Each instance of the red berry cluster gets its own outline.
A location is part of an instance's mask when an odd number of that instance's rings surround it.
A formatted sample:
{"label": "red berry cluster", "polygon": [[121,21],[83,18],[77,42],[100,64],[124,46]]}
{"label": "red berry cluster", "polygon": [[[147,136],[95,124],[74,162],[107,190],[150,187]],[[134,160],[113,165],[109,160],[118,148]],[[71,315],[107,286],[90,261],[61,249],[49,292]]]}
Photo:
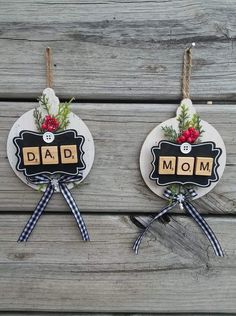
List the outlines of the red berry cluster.
{"label": "red berry cluster", "polygon": [[183,131],[181,135],[176,139],[176,142],[179,144],[186,142],[190,143],[194,143],[199,136],[200,135],[199,131],[192,127],[188,128],[187,130]]}
{"label": "red berry cluster", "polygon": [[50,115],[46,115],[43,122],[41,126],[42,130],[51,132],[55,132],[59,127],[59,123],[57,119],[54,117]]}

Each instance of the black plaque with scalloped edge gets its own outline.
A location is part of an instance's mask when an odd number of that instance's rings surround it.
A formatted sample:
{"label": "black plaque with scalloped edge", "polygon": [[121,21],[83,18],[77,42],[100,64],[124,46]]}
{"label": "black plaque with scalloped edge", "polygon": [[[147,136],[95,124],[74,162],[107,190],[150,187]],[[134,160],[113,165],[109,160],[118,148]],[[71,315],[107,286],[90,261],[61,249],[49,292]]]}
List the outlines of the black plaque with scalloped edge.
{"label": "black plaque with scalloped edge", "polygon": [[65,131],[54,133],[54,139],[51,143],[46,143],[43,138],[44,134],[26,130],[21,131],[19,137],[15,137],[13,141],[16,148],[17,163],[16,168],[19,171],[23,172],[25,176],[31,176],[43,174],[61,174],[76,175],[80,171],[85,169],[86,167],[83,157],[84,153],[83,149],[84,139],[83,135],[78,135],[76,131],[72,129],[69,129]]}
{"label": "black plaque with scalloped edge", "polygon": [[155,180],[158,185],[181,184],[191,184],[203,187],[208,187],[211,183],[220,180],[217,171],[219,165],[218,160],[222,152],[222,148],[216,148],[215,142],[204,142],[197,144],[191,144],[191,151],[185,155],[181,150],[181,145],[164,140],[159,142],[158,146],[151,147],[151,151],[153,156],[152,166],[152,170],[150,175],[150,179]]}

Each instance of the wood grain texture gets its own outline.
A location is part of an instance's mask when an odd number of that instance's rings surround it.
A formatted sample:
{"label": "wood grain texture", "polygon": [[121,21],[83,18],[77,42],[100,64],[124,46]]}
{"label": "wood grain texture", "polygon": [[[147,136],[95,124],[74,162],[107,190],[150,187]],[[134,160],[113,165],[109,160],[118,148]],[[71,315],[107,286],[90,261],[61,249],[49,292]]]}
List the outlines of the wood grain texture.
{"label": "wood grain texture", "polygon": [[236,64],[236,56],[234,52],[236,3],[232,0],[225,2],[221,0],[207,1],[182,0],[160,1],[141,0],[133,1],[102,1],[98,0],[77,2],[72,0],[10,1],[2,0],[0,4],[0,54],[1,58],[0,97],[23,98],[36,97],[45,86],[45,74],[43,52],[48,45],[53,48],[54,59],[55,87],[62,97],[76,96],[85,99],[128,99],[165,100],[180,99],[180,83],[182,56],[184,48],[194,41],[197,45],[194,51],[193,74],[191,83],[193,100],[235,100]]}
{"label": "wood grain texture", "polygon": [[[173,104],[129,104],[95,103],[83,104],[77,103],[72,105],[72,110],[84,120],[94,136],[96,153],[94,164],[91,173],[85,181],[77,188],[73,192],[83,212],[156,212],[166,203],[155,195],[145,186],[139,170],[139,155],[142,144],[149,131],[161,122],[174,116],[177,106]],[[227,165],[222,180],[211,193],[195,202],[202,213],[213,213],[228,214],[235,213],[235,195],[236,179],[232,176],[236,169],[235,159],[236,149],[236,140],[233,131],[236,120],[236,106],[216,104],[211,106],[205,105],[196,105],[196,109],[203,119],[207,120],[215,126],[221,134],[226,144],[227,150]],[[0,211],[32,211],[41,195],[24,184],[17,178],[11,169],[6,156],[6,142],[9,131],[15,120],[26,111],[35,107],[37,103],[3,102],[0,105],[1,110],[0,121],[0,172],[1,176],[0,189]],[[46,210],[51,211],[69,211],[61,196],[56,194]]]}
{"label": "wood grain texture", "polygon": [[[195,1],[191,0],[130,0],[93,0],[89,1],[59,0],[0,0],[0,99],[16,102],[0,102],[0,315],[35,315],[39,316],[60,315],[134,315],[236,315],[236,283],[235,198],[236,184],[235,175],[236,139],[234,133],[236,121],[235,91],[236,71],[235,39],[236,33],[236,2],[232,0]],[[140,230],[135,224],[144,227],[151,218],[137,213],[156,212],[166,203],[146,188],[139,171],[139,155],[142,143],[149,131],[159,123],[174,116],[180,95],[180,81],[183,50],[193,41],[197,43],[193,53],[193,70],[191,82],[191,95],[193,100],[199,101],[218,100],[214,105],[199,104],[195,106],[201,117],[214,125],[222,135],[227,147],[227,166],[222,180],[211,193],[196,202],[197,208],[204,214],[218,214],[205,217],[216,234],[225,252],[225,258],[216,258],[208,241],[190,217],[180,215],[178,209],[174,210],[175,215],[168,215],[161,221],[154,224],[144,239],[138,256],[134,255],[131,247]],[[91,243],[83,242],[76,224],[61,195],[55,195],[40,220],[27,244],[15,243],[25,223],[41,195],[25,185],[15,176],[8,163],[6,155],[6,139],[13,122],[24,112],[33,108],[37,103],[17,101],[36,99],[45,87],[44,49],[48,46],[53,48],[54,89],[59,97],[68,99],[73,96],[89,103],[73,103],[73,111],[84,119],[94,137],[96,149],[95,161],[90,176],[72,192],[80,207],[86,221],[91,237]],[[165,104],[148,104],[149,100],[170,102]],[[120,212],[135,215],[131,219]],[[139,103],[118,103],[126,100]],[[114,103],[101,103],[107,99]]]}
{"label": "wood grain texture", "polygon": [[[56,316],[54,315],[62,316],[60,315],[67,316],[115,316],[127,316],[125,315],[134,316],[148,316],[152,315],[161,316],[177,316],[180,314],[172,313],[122,313],[108,313],[104,312],[100,313],[94,312],[65,312],[32,312],[2,312],[0,310],[0,316],[52,316]],[[207,314],[197,313],[193,313],[189,314],[188,312],[188,316],[203,316]],[[219,316],[235,316],[234,314],[224,313],[220,313],[216,315]],[[214,315],[212,314],[206,313],[208,314],[206,315]],[[185,315],[187,314],[181,314],[181,316]]]}
{"label": "wood grain texture", "polygon": [[[131,313],[133,312],[125,313],[121,312],[121,313],[117,312],[113,313],[101,312],[103,313],[89,312],[58,312],[29,312],[23,311],[25,312],[1,312],[0,310],[0,315],[3,316],[52,316],[56,315],[61,316],[61,315],[66,316],[112,316],[127,316],[125,315],[134,316],[148,316],[152,315],[159,316],[203,316],[216,315],[213,313],[161,313]],[[233,313],[217,313],[217,316],[235,316],[235,314]]]}
{"label": "wood grain texture", "polygon": [[15,241],[27,218],[25,215],[0,215],[0,306],[0,310],[37,311],[67,311],[88,312],[92,311],[103,312],[180,312],[234,312],[236,308],[236,292],[235,255],[236,244],[234,234],[236,222],[234,218],[206,218],[216,233],[226,253],[226,257],[222,258],[215,257],[207,241],[193,221],[188,218],[180,216],[169,217],[169,224],[155,223],[150,233],[146,235],[138,256],[134,255],[131,246],[138,233],[139,229],[125,216],[89,215],[85,217],[91,236],[92,241],[88,243],[82,242],[75,224],[71,216],[61,214],[56,215],[46,215],[41,218],[28,244],[17,244]]}

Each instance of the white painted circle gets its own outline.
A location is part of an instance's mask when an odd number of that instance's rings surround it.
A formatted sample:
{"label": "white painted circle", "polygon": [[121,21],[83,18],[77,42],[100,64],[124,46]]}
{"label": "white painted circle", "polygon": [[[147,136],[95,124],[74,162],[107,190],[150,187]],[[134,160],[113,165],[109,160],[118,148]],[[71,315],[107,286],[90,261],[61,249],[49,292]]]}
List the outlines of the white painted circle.
{"label": "white painted circle", "polygon": [[[171,118],[155,127],[148,135],[145,140],[141,149],[140,158],[140,168],[142,176],[147,186],[157,195],[161,197],[166,199],[163,195],[164,191],[168,186],[163,186],[157,185],[156,181],[150,179],[149,177],[152,170],[152,165],[153,157],[151,151],[152,146],[157,146],[160,141],[163,140],[163,132],[162,127],[167,126],[173,126],[174,130],[178,128],[178,123],[176,118]],[[205,121],[201,120],[201,124],[203,128],[204,132],[201,138],[201,142],[213,141],[216,145],[216,147],[222,148],[222,153],[219,158],[219,162],[218,173],[220,179],[223,174],[226,162],[226,151],[225,146],[223,140],[217,130],[210,124]],[[200,187],[196,186],[193,188],[197,191],[197,196],[192,199],[200,198],[209,192],[215,187],[218,182],[212,182],[209,187]]]}
{"label": "white painted circle", "polygon": [[[19,134],[22,130],[26,130],[38,132],[34,123],[34,119],[33,114],[34,110],[33,109],[23,114],[23,115],[16,121],[12,127],[8,136],[7,145],[7,154],[9,162],[16,175],[25,183],[29,186],[37,190],[39,189],[39,187],[28,182],[25,177],[23,173],[16,170],[17,159],[16,154],[16,148],[13,142],[13,138],[19,136]],[[93,138],[87,126],[78,116],[71,112],[68,117],[69,123],[68,129],[72,129],[76,130],[78,134],[84,136],[85,140],[83,146],[84,154],[83,158],[87,168],[82,171],[83,176],[82,180],[76,183],[77,184],[85,179],[89,173],[92,167],[94,159],[95,154],[95,150]],[[70,189],[74,187],[73,182],[67,185]],[[45,188],[42,188],[42,191],[45,191]]]}
{"label": "white painted circle", "polygon": [[183,143],[182,143],[180,147],[180,151],[184,154],[187,154],[191,152],[192,147],[190,143],[185,142]]}
{"label": "white painted circle", "polygon": [[44,142],[49,143],[53,142],[55,138],[54,134],[51,132],[46,132],[43,134],[43,138]]}

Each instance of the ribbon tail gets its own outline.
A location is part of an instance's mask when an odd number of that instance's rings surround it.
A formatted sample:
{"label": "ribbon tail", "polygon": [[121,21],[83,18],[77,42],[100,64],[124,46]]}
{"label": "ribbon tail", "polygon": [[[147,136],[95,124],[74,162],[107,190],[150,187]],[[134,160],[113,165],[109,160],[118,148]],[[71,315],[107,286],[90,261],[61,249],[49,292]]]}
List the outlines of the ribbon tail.
{"label": "ribbon tail", "polygon": [[213,248],[215,255],[218,256],[222,257],[225,255],[224,254],[219,242],[216,237],[213,231],[204,219],[198,212],[194,206],[189,202],[184,202],[183,204],[185,209],[186,209],[198,224],[207,237],[211,244]]}
{"label": "ribbon tail", "polygon": [[18,239],[18,242],[26,242],[28,239],[33,230],[37,223],[42,213],[46,207],[54,192],[53,186],[50,184],[49,183],[46,189],[46,190],[42,196],[35,209],[32,215],[29,219],[24,228],[21,234]]}
{"label": "ribbon tail", "polygon": [[85,223],[81,215],[78,207],[70,191],[65,183],[59,183],[60,189],[60,190],[68,205],[71,210],[76,221],[80,230],[82,238],[85,241],[90,241],[88,231],[86,227]]}
{"label": "ribbon tail", "polygon": [[138,254],[139,248],[144,236],[149,229],[150,227],[153,223],[155,221],[159,218],[165,214],[174,207],[177,203],[178,202],[176,202],[163,208],[150,222],[146,227],[144,230],[135,241],[133,245],[133,249],[136,254]]}

